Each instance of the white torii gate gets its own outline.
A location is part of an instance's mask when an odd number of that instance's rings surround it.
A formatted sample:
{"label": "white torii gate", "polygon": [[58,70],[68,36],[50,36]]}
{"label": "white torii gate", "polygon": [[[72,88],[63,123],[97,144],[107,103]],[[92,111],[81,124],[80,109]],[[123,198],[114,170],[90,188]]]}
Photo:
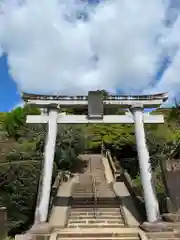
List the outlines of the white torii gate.
{"label": "white torii gate", "polygon": [[[143,108],[150,108],[159,107],[168,97],[167,93],[153,95],[135,96],[111,96],[103,97],[102,92],[98,91],[96,92],[89,92],[89,96],[78,96],[74,97],[70,96],[46,96],[22,93],[22,97],[27,104],[34,105],[40,108],[48,109],[48,113],[45,115],[35,115],[27,116],[27,123],[48,123],[48,130],[45,148],[44,161],[44,171],[41,197],[38,209],[40,222],[46,222],[47,220],[50,196],[52,177],[57,130],[57,123],[63,124],[68,123],[97,123],[120,124],[125,123],[130,124],[134,123],[138,156],[140,168],[140,173],[144,194],[147,217],[148,222],[155,222],[160,218],[158,204],[152,184],[152,180],[151,167],[149,159],[149,153],[146,144],[144,127],[144,123],[164,123],[164,119],[162,115],[151,115],[143,113]],[[66,115],[58,112],[61,107],[68,108],[83,108],[88,106],[88,116],[84,115]],[[120,115],[104,115],[103,113],[104,109],[109,107],[129,108],[131,113],[132,114]]]}

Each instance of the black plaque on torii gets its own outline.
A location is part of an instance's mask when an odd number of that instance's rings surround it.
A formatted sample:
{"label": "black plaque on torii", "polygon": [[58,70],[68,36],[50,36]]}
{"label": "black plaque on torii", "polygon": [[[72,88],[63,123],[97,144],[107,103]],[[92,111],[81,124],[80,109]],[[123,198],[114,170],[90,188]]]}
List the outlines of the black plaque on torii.
{"label": "black plaque on torii", "polygon": [[103,119],[104,110],[103,101],[104,96],[103,91],[89,91],[88,94],[88,118],[91,119]]}

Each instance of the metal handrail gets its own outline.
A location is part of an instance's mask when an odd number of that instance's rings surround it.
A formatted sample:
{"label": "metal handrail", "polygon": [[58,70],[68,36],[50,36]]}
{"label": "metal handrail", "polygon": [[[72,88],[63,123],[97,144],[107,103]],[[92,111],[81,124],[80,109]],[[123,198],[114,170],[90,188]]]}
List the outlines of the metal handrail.
{"label": "metal handrail", "polygon": [[94,212],[94,217],[95,219],[97,214],[96,213],[97,202],[96,187],[96,183],[95,178],[93,174],[91,162],[91,158],[89,161],[89,164],[90,162],[89,167],[90,174],[92,181],[92,189],[93,195],[94,205],[93,214]]}
{"label": "metal handrail", "polygon": [[114,178],[117,171],[117,169],[114,162],[112,158],[111,151],[110,150],[105,148],[104,144],[102,142],[102,148],[101,146],[102,150],[102,153],[105,157],[106,158],[108,159],[111,169],[113,173]]}
{"label": "metal handrail", "polygon": [[93,175],[92,173],[91,177],[92,175],[92,181],[93,189],[94,203],[94,218],[98,217],[97,216],[97,212],[96,210],[97,206],[97,196],[96,191],[97,193],[96,188],[96,181],[94,176]]}

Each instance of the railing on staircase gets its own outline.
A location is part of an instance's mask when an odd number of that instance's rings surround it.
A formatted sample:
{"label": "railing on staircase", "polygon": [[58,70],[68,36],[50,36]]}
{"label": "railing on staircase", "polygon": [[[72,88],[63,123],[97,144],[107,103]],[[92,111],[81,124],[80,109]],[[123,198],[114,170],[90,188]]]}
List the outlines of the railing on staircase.
{"label": "railing on staircase", "polygon": [[94,212],[94,217],[96,220],[97,214],[97,195],[96,182],[95,178],[92,173],[92,179],[93,189],[93,193],[94,207],[93,214]]}
{"label": "railing on staircase", "polygon": [[90,170],[89,168],[90,172],[90,173],[92,181],[92,186],[93,200],[93,204],[94,202],[93,206],[94,206],[93,210],[94,218],[98,217],[97,216],[96,212],[97,204],[97,193],[96,195],[97,191],[96,186],[96,182],[95,178],[93,174],[91,162],[91,159],[89,159],[89,164]]}
{"label": "railing on staircase", "polygon": [[111,152],[109,149],[106,149],[104,144],[102,142],[101,153],[102,155],[107,158],[111,169],[113,175],[115,180],[117,180],[118,176],[119,178],[121,174],[121,172],[118,168],[117,170],[117,167],[112,157]]}

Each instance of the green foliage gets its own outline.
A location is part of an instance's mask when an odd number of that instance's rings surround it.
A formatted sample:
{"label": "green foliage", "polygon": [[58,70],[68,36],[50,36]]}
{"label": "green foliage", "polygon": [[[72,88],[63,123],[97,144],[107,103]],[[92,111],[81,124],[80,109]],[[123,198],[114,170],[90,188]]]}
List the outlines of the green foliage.
{"label": "green foliage", "polygon": [[6,113],[2,112],[0,112],[0,124],[2,124],[3,123],[5,119]]}
{"label": "green foliage", "polygon": [[[9,228],[11,233],[21,231],[26,228],[32,222],[36,200],[37,190],[40,173],[40,164],[43,157],[45,134],[47,130],[47,126],[42,124],[25,124],[27,114],[40,114],[38,109],[27,106],[23,108],[18,108],[7,114],[0,114],[0,127],[8,133],[8,139],[0,143],[0,204],[7,206],[8,212]],[[78,155],[84,151],[84,149],[100,152],[102,142],[110,149],[120,162],[123,167],[128,170],[136,185],[142,191],[141,181],[140,181],[138,160],[137,159],[136,144],[133,125],[114,124],[110,125],[104,124],[93,124],[89,125],[59,125],[58,130],[55,157],[55,161],[58,168],[72,171],[79,163]],[[155,124],[146,126],[146,130],[147,142],[150,154],[150,158],[156,178],[156,189],[160,194],[164,194],[164,187],[162,183],[161,174],[159,166],[160,161],[165,161],[169,154],[175,147],[180,138],[180,131],[178,119],[179,109],[169,110],[158,110],[154,113],[164,112],[166,121],[164,125]],[[77,109],[70,109],[69,113],[83,113],[88,111],[83,109],[78,112]],[[119,114],[124,114],[124,110],[119,110]],[[109,95],[105,91],[103,95]]]}
{"label": "green foliage", "polygon": [[22,114],[21,108],[18,108],[16,111],[15,109],[13,113],[7,113],[5,120],[5,122],[3,124],[5,129],[9,135],[10,136],[15,137],[13,138],[17,138],[18,137],[17,130],[19,126],[23,123],[23,120],[24,116]]}
{"label": "green foliage", "polygon": [[134,186],[135,186],[139,189],[142,194],[143,192],[143,190],[141,182],[140,174],[139,174],[136,176],[137,177],[133,179],[133,182]]}
{"label": "green foliage", "polygon": [[8,211],[8,215],[9,229],[11,233],[16,229],[28,225],[30,218],[32,218],[34,211],[34,207],[36,203],[36,198],[38,183],[40,172],[40,161],[28,161],[24,162],[13,162],[6,164],[0,164],[0,204],[7,207]]}
{"label": "green foliage", "polygon": [[107,145],[117,149],[122,149],[123,146],[128,143],[129,144],[133,144],[135,141],[134,134],[132,130],[133,129],[131,125],[111,124],[113,125],[103,124],[92,124],[87,127],[87,133],[89,142],[88,146],[91,148],[99,148],[103,142]]}
{"label": "green foliage", "polygon": [[58,167],[59,168],[63,170],[70,170],[74,164],[78,159],[77,160],[77,155],[75,153],[74,149],[70,147],[65,148],[67,149],[63,149],[59,148],[56,153],[56,157],[55,160]]}
{"label": "green foliage", "polygon": [[[26,106],[23,108],[19,107],[10,112],[6,113],[3,124],[4,129],[5,129],[9,136],[10,137],[17,139],[21,136],[22,136],[21,130],[25,128],[26,124],[26,118],[27,114],[39,114],[39,110],[33,107],[27,106]],[[24,134],[24,131],[23,132]]]}
{"label": "green foliage", "polygon": [[[45,138],[47,127],[45,124],[26,124],[26,118],[27,114],[39,114],[39,110],[26,106],[23,108],[18,108],[6,114],[2,123],[3,127],[8,134],[8,139],[1,142],[0,147],[0,204],[7,207],[8,211],[9,233],[13,235],[26,229],[31,224],[34,217],[34,212],[36,203],[38,184],[41,168],[41,161],[43,158]],[[71,126],[61,125],[58,130],[55,160],[59,168],[68,170],[79,161],[77,157],[80,152],[84,150],[85,143],[84,136],[82,127],[78,126]],[[57,171],[56,165],[55,163],[53,179]]]}
{"label": "green foliage", "polygon": [[85,150],[85,138],[83,133],[83,129],[78,126],[71,126],[61,125],[58,130],[57,139],[55,161],[57,165],[60,169],[69,170],[75,165],[78,160],[78,155]]}
{"label": "green foliage", "polygon": [[41,149],[38,148],[38,142],[34,141],[32,141],[32,142],[27,140],[21,143],[17,143],[12,150],[7,155],[7,161],[18,161],[35,160],[41,160],[43,156],[42,155]]}

